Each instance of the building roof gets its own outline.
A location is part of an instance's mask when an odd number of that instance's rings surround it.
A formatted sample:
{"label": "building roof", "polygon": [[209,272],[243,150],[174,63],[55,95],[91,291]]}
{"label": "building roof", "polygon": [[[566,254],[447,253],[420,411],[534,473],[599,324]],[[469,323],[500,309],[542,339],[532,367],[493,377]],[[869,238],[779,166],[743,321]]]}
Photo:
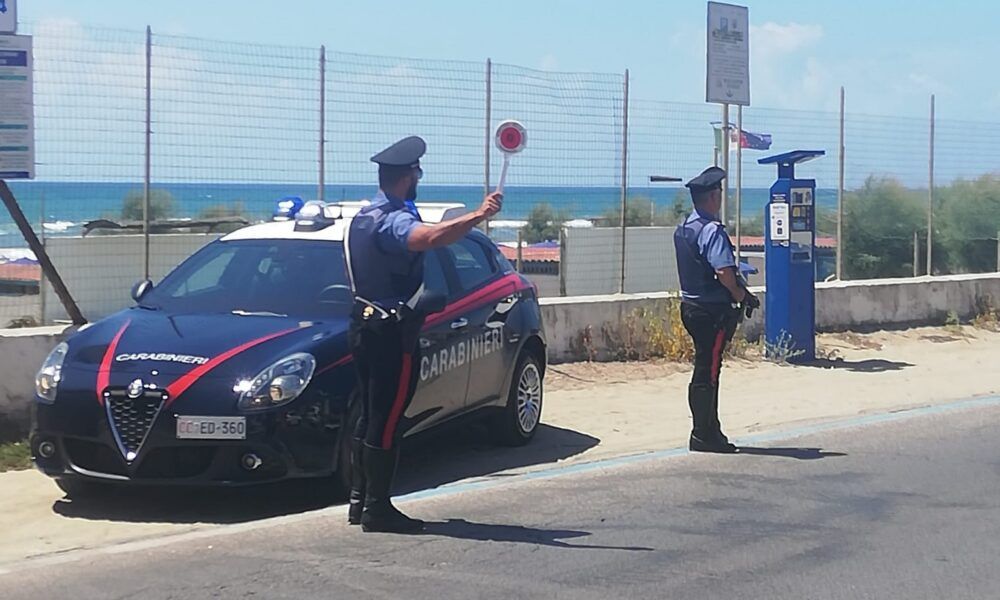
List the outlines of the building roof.
{"label": "building roof", "polygon": [[[560,262],[560,249],[557,247],[529,247],[521,248],[522,261],[543,262]],[[501,245],[499,247],[502,253],[508,260],[513,261],[517,259],[517,248]]]}
{"label": "building roof", "polygon": [[41,278],[41,269],[39,265],[32,264],[0,263],[0,280],[7,281],[30,282],[39,282]]}

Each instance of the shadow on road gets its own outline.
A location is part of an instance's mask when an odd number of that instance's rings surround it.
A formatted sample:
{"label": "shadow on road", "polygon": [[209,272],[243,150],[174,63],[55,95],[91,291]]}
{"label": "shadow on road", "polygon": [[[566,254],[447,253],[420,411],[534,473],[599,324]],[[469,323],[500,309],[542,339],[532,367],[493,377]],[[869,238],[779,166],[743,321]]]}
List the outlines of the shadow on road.
{"label": "shadow on road", "polygon": [[905,362],[880,359],[869,359],[857,361],[853,361],[842,359],[818,359],[802,364],[805,366],[828,369],[841,369],[853,372],[874,373],[879,373],[891,371],[899,371],[909,367],[913,367],[913,364]]}
{"label": "shadow on road", "polygon": [[768,448],[740,446],[737,453],[741,454],[767,456],[790,458],[801,460],[816,460],[831,457],[838,457],[847,456],[847,453],[837,452],[827,452],[817,448],[783,447],[774,447]]}
{"label": "shadow on road", "polygon": [[[55,513],[71,518],[125,522],[208,523],[238,523],[315,510],[343,502],[343,493],[331,479],[311,479],[228,489],[170,487],[111,488],[87,497],[57,500],[52,508]],[[550,463],[579,454],[599,443],[597,438],[567,429],[540,425],[534,440],[526,446],[515,448],[499,447],[491,443],[485,425],[473,423],[437,436],[405,445],[394,495],[433,488],[466,478],[495,476],[502,471]]]}
{"label": "shadow on road", "polygon": [[427,522],[425,531],[420,535],[430,535],[467,540],[523,543],[564,548],[597,549],[647,552],[655,550],[653,548],[641,547],[570,544],[562,540],[586,537],[592,534],[588,532],[571,530],[552,530],[510,525],[482,524],[459,519],[450,519],[442,522]]}

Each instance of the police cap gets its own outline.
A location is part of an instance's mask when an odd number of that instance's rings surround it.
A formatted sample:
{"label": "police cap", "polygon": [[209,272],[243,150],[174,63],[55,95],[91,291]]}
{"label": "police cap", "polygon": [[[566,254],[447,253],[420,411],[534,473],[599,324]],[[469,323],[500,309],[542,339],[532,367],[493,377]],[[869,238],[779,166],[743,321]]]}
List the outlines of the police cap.
{"label": "police cap", "polygon": [[716,189],[722,189],[721,181],[726,178],[726,171],[716,166],[713,166],[706,169],[700,174],[684,185],[693,193],[698,193],[710,191]]}
{"label": "police cap", "polygon": [[424,154],[426,150],[426,144],[424,140],[417,136],[410,136],[397,142],[373,156],[369,159],[381,166],[398,167],[408,167],[415,168],[419,167],[419,160]]}

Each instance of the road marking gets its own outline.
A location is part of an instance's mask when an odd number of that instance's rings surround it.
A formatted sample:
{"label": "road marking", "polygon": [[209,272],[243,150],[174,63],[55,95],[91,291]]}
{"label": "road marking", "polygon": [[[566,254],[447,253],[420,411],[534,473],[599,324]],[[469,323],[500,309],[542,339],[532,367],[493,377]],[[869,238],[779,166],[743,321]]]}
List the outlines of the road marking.
{"label": "road marking", "polygon": [[[347,505],[339,505],[302,513],[269,518],[245,523],[219,525],[165,536],[119,543],[99,548],[75,550],[51,555],[29,558],[0,565],[0,576],[22,570],[75,562],[89,558],[148,550],[180,542],[199,540],[298,523],[318,518],[338,518],[346,526]],[[690,454],[686,448],[674,448],[544,469],[500,479],[490,479],[455,483],[394,498],[395,503],[402,504],[484,490],[529,481],[542,480],[607,470],[626,465],[653,461]],[[978,408],[1000,407],[1000,395],[962,400],[948,403],[830,421],[825,423],[743,437],[732,441],[737,444],[745,446],[791,439],[824,432],[861,427]]]}

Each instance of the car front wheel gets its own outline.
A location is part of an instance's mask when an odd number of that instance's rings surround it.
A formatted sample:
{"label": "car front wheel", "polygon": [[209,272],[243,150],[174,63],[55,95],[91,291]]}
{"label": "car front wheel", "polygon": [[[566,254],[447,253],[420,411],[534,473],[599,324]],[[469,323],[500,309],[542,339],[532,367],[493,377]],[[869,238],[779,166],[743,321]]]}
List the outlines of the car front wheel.
{"label": "car front wheel", "polygon": [[83,500],[90,498],[98,497],[103,494],[108,493],[110,485],[96,482],[78,479],[61,478],[55,480],[56,485],[65,493],[66,497],[70,499]]}
{"label": "car front wheel", "polygon": [[528,443],[534,435],[540,422],[543,398],[543,380],[541,367],[537,359],[531,353],[525,353],[519,359],[512,378],[506,406],[497,418],[495,429],[499,443],[511,446],[519,446]]}

